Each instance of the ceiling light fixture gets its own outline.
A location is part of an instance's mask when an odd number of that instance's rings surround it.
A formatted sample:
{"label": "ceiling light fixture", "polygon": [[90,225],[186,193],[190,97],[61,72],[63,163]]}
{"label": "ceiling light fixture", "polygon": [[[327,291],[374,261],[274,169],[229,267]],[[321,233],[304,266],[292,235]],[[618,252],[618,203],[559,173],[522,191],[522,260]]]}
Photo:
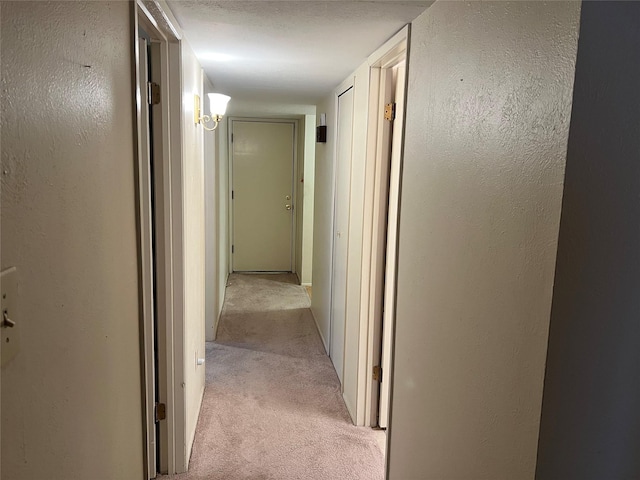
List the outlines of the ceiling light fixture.
{"label": "ceiling light fixture", "polygon": [[[212,131],[216,129],[226,110],[230,97],[226,95],[217,93],[210,93],[208,94],[210,106],[210,115],[201,115],[200,98],[197,94],[194,97],[194,118],[195,124],[202,124],[203,128],[208,131]],[[209,128],[206,124],[213,121],[213,126]]]}

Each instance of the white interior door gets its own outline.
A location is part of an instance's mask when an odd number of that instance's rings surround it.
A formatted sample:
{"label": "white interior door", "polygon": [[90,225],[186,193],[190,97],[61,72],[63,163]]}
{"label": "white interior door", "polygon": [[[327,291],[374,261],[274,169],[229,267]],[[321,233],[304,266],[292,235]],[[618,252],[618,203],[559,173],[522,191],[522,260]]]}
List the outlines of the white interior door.
{"label": "white interior door", "polygon": [[395,93],[396,115],[393,125],[390,172],[389,179],[389,194],[385,281],[383,321],[382,358],[382,379],[380,389],[380,397],[379,426],[387,429],[389,412],[390,380],[393,332],[395,319],[395,306],[397,254],[399,193],[401,162],[401,147],[403,127],[404,105],[405,63],[401,62],[394,70],[396,89]]}
{"label": "white interior door", "polygon": [[331,331],[330,356],[341,383],[343,384],[345,339],[346,309],[347,267],[350,188],[353,128],[353,87],[339,96],[338,101],[337,152],[335,170],[334,227],[332,279]]}
{"label": "white interior door", "polygon": [[233,271],[292,272],[293,225],[294,197],[293,186],[294,172],[295,124],[290,122],[242,121],[232,120],[232,149],[233,257]]}

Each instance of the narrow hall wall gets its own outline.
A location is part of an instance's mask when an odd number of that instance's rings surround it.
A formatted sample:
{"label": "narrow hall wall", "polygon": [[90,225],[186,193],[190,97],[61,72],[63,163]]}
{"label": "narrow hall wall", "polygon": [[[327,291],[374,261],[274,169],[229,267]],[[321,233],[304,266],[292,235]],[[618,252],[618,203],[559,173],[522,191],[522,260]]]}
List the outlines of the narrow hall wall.
{"label": "narrow hall wall", "polygon": [[541,480],[587,480],[640,478],[640,294],[640,89],[640,31],[638,27],[640,4],[636,2],[583,2],[582,10],[563,204],[550,331],[536,479]]}
{"label": "narrow hall wall", "polygon": [[412,23],[409,64],[405,146],[400,207],[396,326],[388,464],[390,480],[420,479],[530,480],[534,477],[543,383],[575,63],[580,4],[572,2],[443,2],[436,2]]}
{"label": "narrow hall wall", "polygon": [[2,90],[1,94],[2,194],[2,268],[18,267],[17,321],[19,325],[21,348],[16,358],[2,369],[2,478],[15,480],[52,479],[143,479],[144,472],[138,264],[135,140],[133,133],[134,99],[132,81],[132,7],[130,2],[5,2],[1,2]]}

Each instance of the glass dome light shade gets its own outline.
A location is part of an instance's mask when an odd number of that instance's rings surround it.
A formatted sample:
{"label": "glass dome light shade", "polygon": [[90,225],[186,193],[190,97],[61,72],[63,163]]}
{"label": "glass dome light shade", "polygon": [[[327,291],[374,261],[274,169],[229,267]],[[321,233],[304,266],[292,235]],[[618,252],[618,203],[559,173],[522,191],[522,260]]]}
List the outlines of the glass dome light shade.
{"label": "glass dome light shade", "polygon": [[210,112],[212,116],[223,116],[226,111],[227,105],[231,97],[223,94],[215,93],[209,93],[210,108]]}

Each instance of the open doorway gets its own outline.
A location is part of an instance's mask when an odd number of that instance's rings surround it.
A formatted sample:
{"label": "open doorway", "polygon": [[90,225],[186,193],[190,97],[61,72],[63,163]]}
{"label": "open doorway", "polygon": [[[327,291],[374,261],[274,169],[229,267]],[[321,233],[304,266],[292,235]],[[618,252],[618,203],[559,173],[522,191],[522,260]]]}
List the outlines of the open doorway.
{"label": "open doorway", "polygon": [[[398,222],[401,157],[405,93],[406,61],[399,59],[398,63],[383,70],[385,89],[391,92],[391,98],[385,99],[384,120],[390,124],[390,142],[391,146],[389,156],[390,160],[388,164],[388,192],[385,261],[384,288],[382,311],[382,342],[380,360],[380,370],[373,372],[380,384],[378,418],[378,426],[386,429],[388,425],[389,411],[391,359],[393,351],[392,335],[395,323],[396,263],[397,258]],[[384,376],[381,372],[388,372]],[[385,86],[390,83],[390,88]]]}
{"label": "open doorway", "polygon": [[138,87],[137,91],[138,105],[138,193],[140,226],[139,233],[141,260],[141,270],[140,274],[142,299],[143,337],[145,354],[143,364],[146,394],[145,401],[146,437],[146,462],[147,478],[154,478],[158,470],[158,427],[155,420],[155,407],[158,398],[157,357],[157,294],[155,229],[156,223],[154,204],[153,157],[153,144],[152,109],[150,104],[152,97],[150,78],[150,35],[140,26],[137,30],[137,73]]}
{"label": "open doorway", "polygon": [[179,40],[164,17],[149,11],[140,0],[134,6],[133,44],[135,64],[134,94],[136,99],[137,166],[138,228],[140,259],[140,278],[143,403],[145,426],[145,466],[147,479],[155,478],[158,473],[173,473],[186,470],[186,461],[179,447],[184,437],[184,400],[179,386],[182,381],[183,361],[181,351],[183,284],[181,273],[182,255],[181,230],[181,166],[179,113],[180,105],[179,79],[172,73],[179,62]]}
{"label": "open doorway", "polygon": [[364,398],[365,424],[383,429],[387,428],[389,421],[389,405],[391,382],[395,312],[397,237],[405,105],[408,26],[371,63],[371,77],[369,133],[369,143],[371,151],[367,173],[365,228],[363,254],[369,261],[363,263],[363,277],[369,280],[363,284],[362,294],[363,310],[367,319],[366,325],[368,338],[367,359],[364,372],[367,379]]}

